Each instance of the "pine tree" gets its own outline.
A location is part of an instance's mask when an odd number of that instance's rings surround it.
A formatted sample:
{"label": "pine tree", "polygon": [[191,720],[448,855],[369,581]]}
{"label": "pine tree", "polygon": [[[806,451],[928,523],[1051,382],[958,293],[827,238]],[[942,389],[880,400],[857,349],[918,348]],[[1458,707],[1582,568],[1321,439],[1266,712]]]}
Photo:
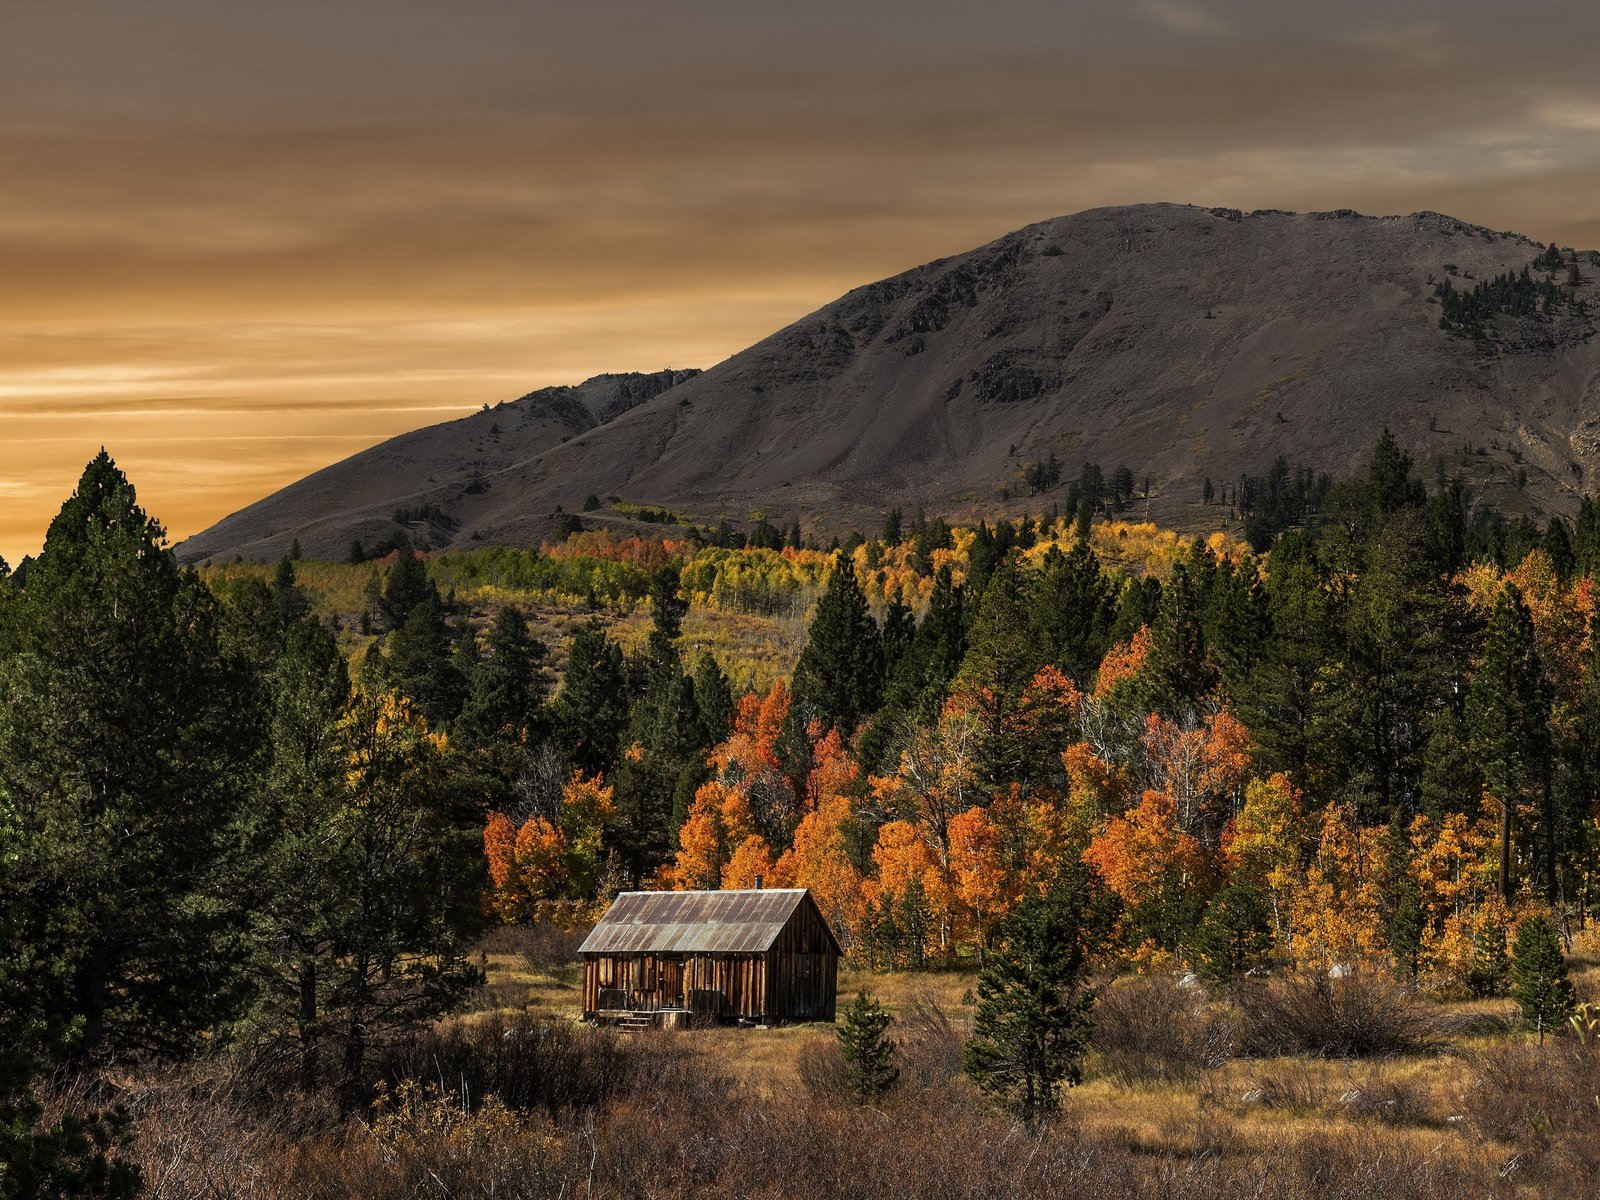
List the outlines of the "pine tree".
{"label": "pine tree", "polygon": [[698,707],[693,680],[684,672],[676,641],[687,606],[678,593],[676,574],[668,570],[658,574],[652,591],[653,622],[643,659],[635,665],[643,688],[629,715],[626,740],[630,749],[615,779],[621,817],[619,839],[635,883],[665,860],[687,815],[696,789],[706,776],[704,750],[708,749],[707,731]]}
{"label": "pine tree", "polygon": [[927,964],[928,941],[933,919],[926,889],[921,878],[913,876],[906,885],[896,911],[896,926],[901,938],[901,944],[907,955],[907,965],[914,969],[923,969]]}
{"label": "pine tree", "polygon": [[808,640],[795,669],[793,687],[797,704],[829,729],[838,729],[845,737],[853,734],[859,722],[880,707],[883,688],[883,652],[880,630],[872,618],[849,559],[841,554],[834,562],[808,631]]}
{"label": "pine tree", "polygon": [[904,602],[901,590],[897,588],[886,607],[882,629],[882,641],[885,679],[892,678],[901,660],[909,649],[916,633],[916,623],[911,608]]}
{"label": "pine tree", "polygon": [[959,669],[967,648],[964,589],[955,584],[949,567],[943,567],[936,575],[927,611],[907,650],[896,665],[886,692],[886,704],[921,721],[934,720],[944,703],[950,683]]}
{"label": "pine tree", "polygon": [[331,635],[314,621],[305,621],[291,629],[272,681],[271,758],[256,830],[265,848],[259,869],[263,883],[256,921],[261,957],[257,969],[262,979],[259,1006],[267,1028],[290,1030],[298,1046],[303,1086],[313,1088],[321,1079],[321,1048],[328,1033],[325,1007],[331,983],[326,967],[336,954],[335,901],[345,881],[330,877],[328,832],[342,804],[344,769],[338,746],[339,725],[351,698],[346,666]]}
{"label": "pine tree", "polygon": [[999,945],[978,977],[978,1008],[973,1034],[964,1051],[964,1068],[983,1091],[1001,1098],[1029,1124],[1058,1107],[1058,1087],[1077,1083],[1092,1026],[1090,1016],[1096,993],[1084,984],[1086,966],[1085,929],[1089,913],[1088,880],[1083,868],[1073,868],[1043,894],[1031,893],[1004,919],[999,930]]}
{"label": "pine tree", "polygon": [[403,696],[358,692],[336,731],[336,750],[343,768],[338,803],[324,825],[325,850],[312,862],[331,935],[322,975],[328,982],[327,1029],[339,1049],[339,1087],[347,1102],[361,1101],[370,1059],[391,1037],[432,1021],[452,1010],[484,977],[468,955],[471,938],[481,925],[485,873],[478,808],[451,780],[445,738],[432,732]]}
{"label": "pine tree", "polygon": [[1259,889],[1244,883],[1234,883],[1225,888],[1212,899],[1192,939],[1197,971],[1208,984],[1225,985],[1237,981],[1249,970],[1265,961],[1272,949],[1271,913]]}
{"label": "pine tree", "polygon": [[604,626],[595,618],[575,633],[569,647],[567,667],[561,688],[554,701],[554,723],[560,743],[569,753],[573,766],[590,775],[610,773],[616,766],[622,736],[628,720],[627,689],[621,652],[605,635]]}
{"label": "pine tree", "polygon": [[1031,613],[1028,594],[1015,557],[1009,557],[993,570],[969,633],[968,648],[954,682],[954,690],[983,723],[985,730],[979,753],[980,768],[989,781],[997,784],[1025,777],[1030,764],[1024,761],[1023,741],[1013,719],[1026,688],[1043,663],[1040,646],[1030,634]]}
{"label": "pine tree", "polygon": [[1536,916],[1524,920],[1518,927],[1510,970],[1511,994],[1520,1004],[1526,1025],[1538,1032],[1541,1042],[1547,1030],[1555,1029],[1565,1021],[1573,1008],[1574,996],[1557,931],[1544,917]]}
{"label": "pine tree", "polygon": [[897,1046],[887,1033],[894,1019],[863,989],[845,1011],[837,1034],[846,1066],[847,1083],[851,1092],[862,1102],[873,1100],[888,1091],[898,1079],[899,1071],[892,1063]]}
{"label": "pine tree", "polygon": [[[1513,890],[1512,871],[1513,813],[1520,802],[1541,791],[1549,804],[1549,717],[1551,700],[1537,649],[1531,615],[1514,585],[1507,584],[1500,594],[1485,632],[1483,658],[1468,695],[1467,723],[1487,787],[1501,805],[1500,884],[1502,896],[1508,898]],[[1555,883],[1553,830],[1546,824],[1544,842],[1548,886],[1553,890]]]}
{"label": "pine tree", "polygon": [[303,590],[298,586],[293,557],[286,557],[277,564],[271,589],[271,594],[276,610],[281,643],[281,635],[311,613],[311,605]]}
{"label": "pine tree", "polygon": [[1114,589],[1093,551],[1080,540],[1065,553],[1054,547],[1046,553],[1030,586],[1030,626],[1048,661],[1060,668],[1082,687],[1088,687],[1109,643],[1109,630],[1114,617]]}
{"label": "pine tree", "polygon": [[702,651],[696,661],[694,675],[694,691],[697,706],[705,732],[705,742],[709,745],[716,745],[727,738],[731,729],[734,706],[734,700],[728,679],[715,658],[709,651]]}
{"label": "pine tree", "polygon": [[[47,1124],[35,1082],[70,1053],[71,1018],[58,1013],[52,1022],[42,1017],[49,980],[30,941],[22,905],[14,902],[20,880],[9,873],[16,860],[0,854],[0,891],[9,901],[0,905],[0,1062],[0,1197],[17,1198],[78,1196],[108,1200],[137,1195],[140,1179],[138,1168],[115,1157],[123,1122],[113,1113],[70,1113]],[[0,845],[13,846],[21,839],[21,831],[0,805]]]}
{"label": "pine tree", "polygon": [[1466,728],[1454,706],[1446,705],[1430,722],[1421,780],[1420,811],[1435,821],[1449,813],[1466,813],[1472,811],[1481,794],[1481,778],[1474,760]]}
{"label": "pine tree", "polygon": [[1204,594],[1189,565],[1179,561],[1162,590],[1160,610],[1153,625],[1150,656],[1141,680],[1141,699],[1145,710],[1178,718],[1195,708],[1216,686],[1220,678],[1209,657],[1202,619]]}
{"label": "pine tree", "polygon": [[1368,465],[1363,483],[1367,499],[1380,513],[1392,513],[1408,507],[1419,507],[1427,501],[1424,486],[1412,474],[1412,459],[1401,450],[1390,431],[1386,427],[1382,432]]}
{"label": "pine tree", "polygon": [[194,573],[180,570],[158,524],[138,506],[133,487],[102,450],[56,518],[22,591],[5,602],[0,665],[0,829],[6,830],[6,853],[0,856],[0,885],[40,986],[38,1015],[51,1029],[76,1029],[72,1052],[80,1060],[185,1050],[239,1011],[246,996],[242,832],[260,739],[259,693],[245,664],[220,648],[218,605]]}
{"label": "pine tree", "polygon": [[436,595],[429,595],[412,607],[402,624],[387,635],[380,650],[369,651],[368,657],[373,679],[413,700],[430,725],[443,727],[459,716],[467,685],[452,644],[451,631]]}
{"label": "pine tree", "polygon": [[526,619],[516,605],[503,605],[497,612],[486,639],[486,656],[472,668],[466,698],[455,729],[471,743],[483,744],[499,736],[514,741],[522,734],[535,730],[541,723],[545,686],[542,662],[547,651],[542,642],[530,636]]}
{"label": "pine tree", "polygon": [[1504,995],[1510,967],[1505,926],[1497,915],[1482,919],[1473,932],[1472,945],[1472,957],[1466,980],[1468,988],[1475,997],[1484,998]]}
{"label": "pine tree", "polygon": [[1422,942],[1424,915],[1420,892],[1412,867],[1410,841],[1400,811],[1395,809],[1382,837],[1381,906],[1395,971],[1402,978],[1415,980],[1417,974]]}
{"label": "pine tree", "polygon": [[405,622],[418,605],[431,599],[437,607],[440,595],[428,576],[425,562],[402,536],[396,552],[396,560],[384,580],[378,610],[389,629],[397,629]]}

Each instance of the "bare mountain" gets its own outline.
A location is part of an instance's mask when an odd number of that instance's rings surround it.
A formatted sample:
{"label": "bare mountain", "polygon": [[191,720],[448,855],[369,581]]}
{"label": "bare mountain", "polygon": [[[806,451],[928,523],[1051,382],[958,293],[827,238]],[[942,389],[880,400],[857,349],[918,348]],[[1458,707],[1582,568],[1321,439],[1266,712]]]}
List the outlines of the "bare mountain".
{"label": "bare mountain", "polygon": [[[1569,510],[1600,471],[1600,351],[1587,310],[1600,298],[1600,254],[1549,256],[1538,242],[1431,213],[1372,218],[1347,211],[1301,214],[1144,205],[1098,209],[1029,226],[985,246],[858,289],[705,372],[602,377],[574,389],[550,389],[489,411],[395,439],[316,474],[234,515],[179,547],[184,559],[278,556],[297,536],[308,555],[342,555],[351,538],[392,535],[395,510],[438,512],[431,544],[534,544],[587,497],[663,506],[703,520],[758,511],[826,533],[875,528],[888,506],[960,516],[1049,507],[1052,495],[1026,497],[1023,471],[1053,453],[1071,478],[1082,460],[1129,467],[1153,483],[1152,516],[1191,525],[1203,476],[1222,481],[1262,469],[1280,454],[1337,473],[1360,462],[1385,424],[1429,469],[1464,470],[1503,503],[1536,511]],[[1513,277],[1449,330],[1441,328],[1440,284],[1461,294],[1508,272]]]}
{"label": "bare mountain", "polygon": [[192,561],[219,556],[275,557],[299,538],[307,554],[317,557],[343,556],[356,538],[371,546],[392,538],[402,527],[413,540],[447,544],[467,516],[502,504],[503,494],[487,500],[491,480],[697,375],[697,370],[668,370],[647,374],[605,374],[576,385],[545,388],[468,416],[400,435],[317,472],[232,515],[178,547],[181,558]]}

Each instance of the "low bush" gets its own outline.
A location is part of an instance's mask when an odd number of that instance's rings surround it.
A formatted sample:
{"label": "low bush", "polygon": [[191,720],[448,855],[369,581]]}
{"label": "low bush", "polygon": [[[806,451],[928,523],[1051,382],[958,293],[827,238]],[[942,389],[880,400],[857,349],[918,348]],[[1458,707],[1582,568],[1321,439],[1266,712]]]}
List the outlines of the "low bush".
{"label": "low bush", "polygon": [[[697,1071],[685,1077],[643,1079],[599,1108],[556,1115],[522,1112],[495,1098],[469,1104],[436,1084],[411,1078],[388,1090],[368,1119],[356,1118],[314,1135],[285,1136],[273,1118],[195,1095],[191,1103],[137,1103],[132,1154],[146,1170],[146,1194],[157,1200],[409,1200],[415,1196],[517,1200],[573,1195],[595,1200],[784,1200],[796,1196],[827,1200],[872,1196],[889,1200],[1030,1200],[1069,1195],[1080,1200],[1181,1195],[1187,1200],[1435,1200],[1522,1194],[1500,1180],[1501,1156],[1481,1153],[1464,1140],[1419,1154],[1409,1141],[1377,1138],[1360,1129],[1327,1133],[1286,1128],[1259,1138],[1233,1137],[1227,1119],[1145,1119],[1124,1128],[1098,1128],[1065,1114],[1030,1130],[980,1102],[971,1090],[905,1098],[865,1113],[858,1105],[766,1095]],[[1544,1194],[1584,1194],[1592,1180],[1571,1170],[1540,1176]]]}
{"label": "low bush", "polygon": [[891,1032],[899,1045],[894,1060],[900,1071],[898,1088],[908,1093],[948,1090],[953,1086],[965,1087],[962,1052],[970,1032],[966,1022],[948,1014],[930,990],[915,995],[898,1016]]}
{"label": "low bush", "polygon": [[1467,1055],[1468,1081],[1461,1098],[1463,1113],[1482,1136],[1523,1149],[1522,1166],[1542,1175],[1561,1168],[1585,1174],[1590,1180],[1600,1179],[1600,1042],[1574,1032],[1539,1043],[1534,1040],[1503,1042]]}
{"label": "low bush", "polygon": [[809,1094],[816,1099],[842,1103],[850,1097],[848,1070],[837,1036],[830,1032],[810,1039],[802,1046],[797,1055],[796,1068],[799,1079]]}
{"label": "low bush", "polygon": [[1207,1069],[1218,1067],[1234,1055],[1238,1035],[1236,1018],[1229,1011],[1209,1004],[1199,989],[1183,989],[1167,977],[1137,977],[1118,980],[1103,990],[1095,1006],[1091,1046],[1097,1056],[1101,1074],[1125,1086],[1191,1080]]}
{"label": "low bush", "polygon": [[1336,977],[1322,973],[1293,975],[1248,983],[1234,994],[1241,1016],[1241,1049],[1254,1056],[1305,1054],[1321,1057],[1356,1057],[1421,1051],[1439,1043],[1442,1027],[1438,1012],[1409,989],[1372,973],[1358,971]]}
{"label": "low bush", "polygon": [[376,1083],[392,1093],[408,1082],[433,1085],[468,1110],[491,1098],[512,1111],[544,1111],[553,1117],[563,1111],[593,1110],[614,1097],[637,1088],[669,1095],[681,1089],[687,1079],[707,1073],[689,1051],[687,1041],[670,1037],[623,1039],[608,1031],[526,1013],[492,1013],[421,1032],[391,1047],[380,1061]]}

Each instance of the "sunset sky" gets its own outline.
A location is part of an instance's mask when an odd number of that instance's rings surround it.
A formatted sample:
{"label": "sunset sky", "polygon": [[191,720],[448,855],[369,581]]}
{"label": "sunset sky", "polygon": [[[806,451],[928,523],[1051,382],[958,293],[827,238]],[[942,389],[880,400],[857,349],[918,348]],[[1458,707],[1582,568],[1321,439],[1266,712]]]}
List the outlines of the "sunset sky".
{"label": "sunset sky", "polygon": [[1031,221],[1099,205],[1147,201],[1392,213],[1428,209],[1582,248],[1600,247],[1600,5],[1591,0],[1318,0],[835,3],[411,0],[18,0],[0,12],[0,553],[13,562],[33,549],[86,459],[105,444],[176,539],[317,468],[400,431],[597,372],[709,365],[853,286],[970,247]]}

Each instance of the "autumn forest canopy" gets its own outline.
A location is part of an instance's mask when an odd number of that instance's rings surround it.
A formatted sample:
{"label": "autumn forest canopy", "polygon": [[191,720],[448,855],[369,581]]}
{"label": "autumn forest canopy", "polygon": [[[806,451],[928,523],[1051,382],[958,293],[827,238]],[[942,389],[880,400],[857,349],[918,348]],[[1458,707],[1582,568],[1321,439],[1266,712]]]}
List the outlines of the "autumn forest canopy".
{"label": "autumn forest canopy", "polygon": [[[1333,482],[1282,462],[1223,491],[1248,537],[1189,539],[1116,518],[1132,477],[1087,507],[965,528],[891,512],[882,530],[822,549],[793,533],[669,530],[649,537],[580,530],[540,551],[484,550],[427,557],[402,544],[383,558],[181,569],[119,469],[102,452],[53,522],[41,554],[0,579],[0,884],[6,897],[0,967],[0,1138],[39,1173],[86,1170],[105,1194],[134,1184],[113,1155],[115,1112],[45,1118],[31,1082],[43,1072],[182,1060],[226,1044],[273,1054],[296,1085],[352,1110],[369,1101],[391,1047],[459,1006],[483,981],[474,941],[495,925],[583,928],[621,888],[808,887],[858,970],[916,969],[1011,961],[1031,935],[1038,955],[1066,936],[1096,973],[1183,971],[1222,989],[1261,969],[1376,973],[1441,996],[1505,995],[1528,928],[1568,939],[1587,922],[1600,861],[1599,508],[1586,499],[1575,521],[1506,521],[1453,479],[1426,485],[1387,433],[1357,477]],[[762,632],[734,645],[713,636],[727,625]],[[1070,919],[1037,906],[1070,892]],[[1559,1023],[1567,995],[1538,1018]]]}

